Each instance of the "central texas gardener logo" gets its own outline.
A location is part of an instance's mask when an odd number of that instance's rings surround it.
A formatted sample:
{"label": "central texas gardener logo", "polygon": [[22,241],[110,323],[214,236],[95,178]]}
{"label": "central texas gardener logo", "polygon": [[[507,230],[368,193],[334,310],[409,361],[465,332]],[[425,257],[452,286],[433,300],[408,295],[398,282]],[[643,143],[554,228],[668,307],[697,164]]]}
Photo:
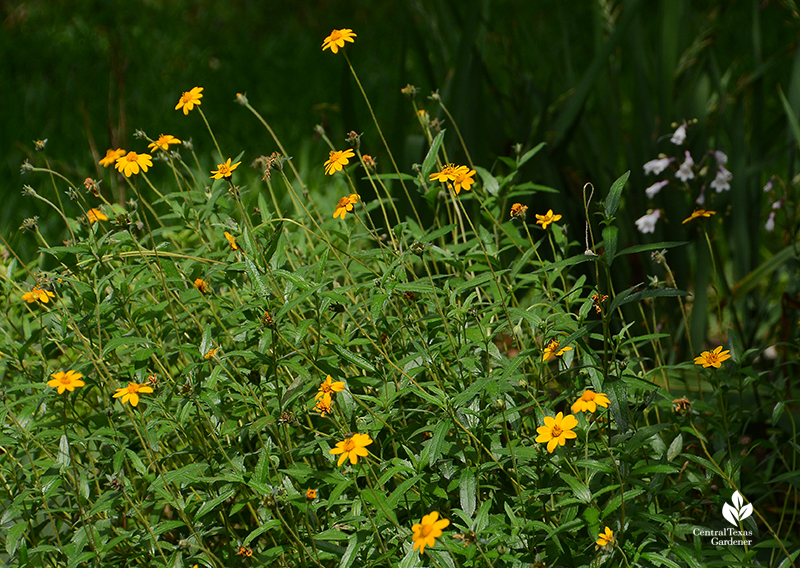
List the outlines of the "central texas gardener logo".
{"label": "central texas gardener logo", "polygon": [[741,494],[737,490],[732,497],[733,506],[727,503],[724,504],[722,512],[725,519],[735,527],[739,527],[739,522],[751,516],[753,512],[753,508],[752,504],[744,504],[744,500]]}

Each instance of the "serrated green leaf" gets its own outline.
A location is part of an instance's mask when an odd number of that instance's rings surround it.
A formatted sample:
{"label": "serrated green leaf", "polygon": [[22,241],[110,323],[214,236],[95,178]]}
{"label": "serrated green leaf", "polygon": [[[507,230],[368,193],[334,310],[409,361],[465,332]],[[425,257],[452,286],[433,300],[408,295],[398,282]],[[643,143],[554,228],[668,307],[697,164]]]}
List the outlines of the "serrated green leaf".
{"label": "serrated green leaf", "polygon": [[460,507],[468,517],[472,517],[476,509],[477,501],[477,480],[475,467],[465,467],[462,472],[459,478],[459,491]]}
{"label": "serrated green leaf", "polygon": [[195,514],[195,520],[199,519],[214,510],[222,503],[229,498],[236,494],[236,489],[230,488],[211,500],[204,502]]}

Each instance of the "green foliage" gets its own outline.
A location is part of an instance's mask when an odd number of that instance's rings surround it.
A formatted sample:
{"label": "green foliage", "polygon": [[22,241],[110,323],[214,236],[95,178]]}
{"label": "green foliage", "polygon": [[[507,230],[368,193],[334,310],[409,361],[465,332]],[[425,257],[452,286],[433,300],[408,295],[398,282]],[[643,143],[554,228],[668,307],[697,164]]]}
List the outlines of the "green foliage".
{"label": "green foliage", "polygon": [[[627,246],[638,209],[631,192],[644,160],[605,160],[606,176],[582,194],[551,188],[549,173],[568,140],[587,118],[606,63],[626,41],[638,42],[648,3],[633,1],[620,14],[598,2],[598,51],[572,97],[549,122],[552,145],[528,139],[492,163],[472,160],[471,124],[436,94],[423,110],[412,95],[405,110],[422,148],[415,168],[395,158],[366,89],[349,100],[373,120],[365,134],[347,136],[356,156],[333,176],[323,176],[323,155],[288,156],[255,97],[235,96],[241,107],[220,110],[221,86],[206,83],[202,104],[186,116],[172,109],[184,85],[159,103],[162,114],[203,134],[165,151],[153,151],[152,170],[125,178],[111,168],[99,170],[102,183],[54,166],[45,154],[32,154],[25,168],[28,199],[46,210],[48,231],[29,221],[17,247],[6,246],[0,270],[1,317],[0,358],[0,564],[30,566],[459,566],[793,566],[800,525],[797,412],[798,369],[797,230],[795,181],[774,178],[775,192],[781,191],[780,252],[747,260],[753,267],[742,274],[726,235],[743,231],[725,211],[680,225],[680,212],[715,175],[700,159],[674,210],[664,196],[662,226],[680,227],[679,236]],[[253,118],[280,151],[259,157],[222,117],[237,110]],[[717,544],[707,532],[733,529],[722,513],[742,496],[755,512],[739,522],[748,544]],[[371,45],[358,29],[359,36],[341,54],[316,53],[327,65],[342,64],[360,90],[355,55]],[[678,41],[664,34],[661,56],[684,73],[693,63],[678,57]],[[211,180],[211,167],[237,154],[243,165],[228,178]],[[142,131],[119,144],[143,154],[151,139]],[[667,21],[678,22],[684,2],[658,7]],[[796,96],[789,94],[778,106],[790,125]],[[318,128],[319,139],[331,150],[343,150],[342,142]],[[53,376],[68,369],[80,373],[83,385]],[[704,368],[719,345],[730,358]],[[438,27],[444,46],[450,46],[452,29]],[[479,42],[481,59],[498,48]],[[549,214],[544,197],[559,195]],[[725,193],[706,202],[725,206]],[[693,49],[703,52],[702,33]],[[534,175],[531,164],[548,165]]]}

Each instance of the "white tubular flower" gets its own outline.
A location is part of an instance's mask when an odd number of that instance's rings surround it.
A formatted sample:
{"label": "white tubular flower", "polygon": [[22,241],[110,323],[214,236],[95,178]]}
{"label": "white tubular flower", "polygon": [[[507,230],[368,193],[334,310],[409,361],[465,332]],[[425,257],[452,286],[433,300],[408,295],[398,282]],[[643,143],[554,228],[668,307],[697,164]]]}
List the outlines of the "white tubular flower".
{"label": "white tubular flower", "polygon": [[711,182],[710,187],[716,189],[717,194],[725,191],[730,190],[730,181],[732,180],[732,176],[731,172],[727,170],[724,166],[720,165],[719,167],[714,181]]}
{"label": "white tubular flower", "polygon": [[775,215],[776,215],[775,211],[771,211],[769,216],[768,219],[765,224],[765,228],[767,232],[773,232],[775,227]]}
{"label": "white tubular flower", "polygon": [[668,179],[663,181],[657,182],[646,189],[645,191],[648,198],[651,199],[657,194],[661,191],[661,189],[669,183]]}
{"label": "white tubular flower", "polygon": [[670,140],[673,144],[678,145],[682,145],[686,138],[686,123],[680,125],[673,134]]}
{"label": "white tubular flower", "polygon": [[645,163],[643,167],[645,175],[652,173],[657,175],[664,171],[673,160],[673,158],[668,158],[663,158],[652,160]]}
{"label": "white tubular flower", "polygon": [[641,217],[635,222],[638,230],[644,234],[650,233],[654,233],[656,223],[659,218],[661,213],[659,209],[656,209]]}
{"label": "white tubular flower", "polygon": [[692,168],[695,164],[689,152],[690,151],[685,151],[685,161],[681,165],[675,175],[680,181],[685,182],[695,177]]}
{"label": "white tubular flower", "polygon": [[723,165],[727,164],[728,160],[728,159],[727,155],[723,152],[718,150],[713,152],[713,155],[715,159],[718,163],[719,165]]}

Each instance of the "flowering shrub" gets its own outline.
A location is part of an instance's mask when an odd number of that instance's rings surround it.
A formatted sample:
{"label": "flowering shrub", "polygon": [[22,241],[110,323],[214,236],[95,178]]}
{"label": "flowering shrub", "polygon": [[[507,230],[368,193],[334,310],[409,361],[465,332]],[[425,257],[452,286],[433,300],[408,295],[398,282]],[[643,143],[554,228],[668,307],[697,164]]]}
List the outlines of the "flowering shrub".
{"label": "flowering shrub", "polygon": [[[692,356],[676,359],[695,314],[683,304],[690,295],[676,284],[613,289],[610,267],[629,255],[651,253],[665,266],[665,253],[684,244],[664,241],[618,249],[619,209],[629,174],[620,175],[599,206],[584,197],[585,226],[571,227],[534,195],[548,189],[522,180],[522,167],[543,148],[519,149],[493,170],[472,163],[466,146],[456,149],[465,164],[450,162],[442,125],[429,117],[444,106],[437,94],[429,110],[417,109],[412,86],[410,114],[428,143],[421,165],[401,171],[376,121],[376,141],[351,132],[342,151],[319,129],[330,150],[328,161],[313,164],[319,184],[306,184],[275,135],[273,155],[254,157],[244,144],[224,154],[202,109],[203,86],[182,93],[174,109],[206,126],[209,139],[187,142],[166,134],[148,142],[152,155],[110,148],[99,162],[112,184],[86,183],[87,194],[61,174],[75,203],[59,211],[66,241],[52,247],[34,230],[23,235],[41,239],[41,258],[7,263],[2,272],[7,305],[0,347],[5,378],[2,394],[4,563],[17,565],[268,566],[700,566],[701,554],[732,565],[790,565],[798,515],[796,487],[797,429],[789,408],[798,379],[759,370],[765,350],[736,343],[721,310],[715,336],[692,345]],[[705,184],[720,194],[734,181],[719,150],[697,162],[684,151],[645,163],[645,174],[667,176],[644,190],[648,199],[661,199],[678,184],[702,206]],[[757,545],[717,549],[697,531],[726,527],[722,507],[735,491],[739,531],[755,533]],[[322,42],[361,84],[347,54],[360,46],[352,29],[339,29]],[[746,402],[753,396],[771,412],[770,435],[753,444]],[[656,207],[635,222],[641,233],[653,233],[662,213]],[[683,329],[662,328],[659,310],[681,310]],[[677,126],[669,142],[681,148],[691,134],[692,122]],[[684,222],[709,223],[716,212],[697,208]],[[235,100],[274,133],[244,94]],[[123,201],[109,189],[122,184],[136,197]],[[57,175],[45,163],[27,171]],[[238,167],[252,158],[258,174]],[[797,344],[780,346],[796,359]]]}

